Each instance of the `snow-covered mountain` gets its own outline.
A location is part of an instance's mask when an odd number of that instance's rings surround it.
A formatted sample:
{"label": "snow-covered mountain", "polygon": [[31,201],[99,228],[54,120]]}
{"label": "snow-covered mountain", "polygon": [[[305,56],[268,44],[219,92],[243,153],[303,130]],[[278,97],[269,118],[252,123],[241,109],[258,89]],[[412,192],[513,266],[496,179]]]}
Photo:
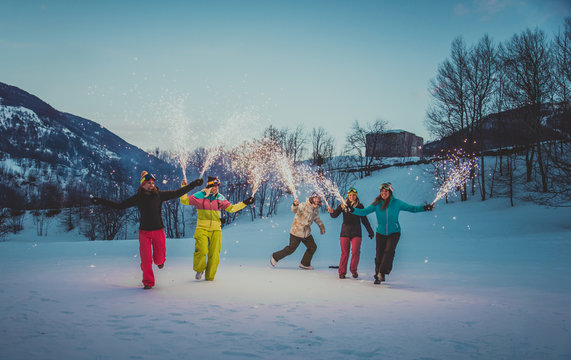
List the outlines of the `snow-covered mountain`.
{"label": "snow-covered mountain", "polygon": [[0,82],[0,174],[4,180],[0,186],[0,207],[21,204],[44,207],[52,207],[56,204],[38,203],[39,194],[46,191],[47,185],[50,192],[59,192],[61,199],[70,192],[105,188],[129,190],[136,184],[141,170],[149,169],[163,176],[172,176],[175,172],[175,167],[128,143],[110,131],[93,121],[57,110],[37,97],[15,87]]}

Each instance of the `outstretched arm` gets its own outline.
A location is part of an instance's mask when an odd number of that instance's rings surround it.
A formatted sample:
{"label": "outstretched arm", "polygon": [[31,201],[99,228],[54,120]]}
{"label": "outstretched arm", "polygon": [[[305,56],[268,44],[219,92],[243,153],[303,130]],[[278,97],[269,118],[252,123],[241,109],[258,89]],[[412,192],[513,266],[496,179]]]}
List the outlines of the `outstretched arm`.
{"label": "outstretched arm", "polygon": [[375,211],[376,209],[376,205],[370,205],[363,209],[355,208],[351,208],[354,209],[350,212],[353,213],[354,215],[361,216],[365,216]]}
{"label": "outstretched arm", "polygon": [[203,183],[203,179],[199,178],[184,186],[179,189],[170,191],[160,191],[161,201],[166,201],[178,198],[192,190],[194,188],[202,184]]}
{"label": "outstretched arm", "polygon": [[138,196],[137,194],[121,202],[117,202],[101,198],[96,197],[92,197],[91,200],[92,203],[97,205],[101,205],[117,209],[125,209],[136,205]]}

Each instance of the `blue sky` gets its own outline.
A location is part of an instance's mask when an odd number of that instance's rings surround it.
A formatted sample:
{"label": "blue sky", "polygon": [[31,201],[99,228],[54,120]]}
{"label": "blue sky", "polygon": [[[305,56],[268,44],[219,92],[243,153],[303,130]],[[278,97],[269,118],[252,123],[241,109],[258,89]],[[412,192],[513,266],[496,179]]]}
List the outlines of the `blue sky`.
{"label": "blue sky", "polygon": [[428,86],[438,66],[448,56],[452,39],[461,35],[469,47],[487,33],[496,42],[504,41],[527,28],[539,27],[550,36],[563,26],[565,16],[571,16],[571,5],[566,1],[471,0],[467,1],[216,1],[69,1],[1,0],[0,5],[0,81],[23,89],[41,98],[57,109],[96,121],[130,142],[145,149],[173,147],[173,138],[188,138],[187,148],[204,145],[214,137],[235,141],[258,132],[270,124],[282,128],[303,124],[306,130],[321,126],[337,139],[339,151],[354,119],[364,123],[381,118],[388,121],[390,128],[411,131],[428,140],[430,136],[422,123],[430,100]]}

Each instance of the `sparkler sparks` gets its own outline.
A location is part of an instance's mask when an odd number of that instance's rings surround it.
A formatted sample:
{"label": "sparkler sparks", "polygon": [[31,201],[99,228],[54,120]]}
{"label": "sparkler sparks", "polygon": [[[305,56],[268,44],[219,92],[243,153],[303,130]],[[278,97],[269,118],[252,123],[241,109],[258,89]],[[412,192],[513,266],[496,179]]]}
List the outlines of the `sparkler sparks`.
{"label": "sparkler sparks", "polygon": [[432,203],[432,206],[437,201],[445,197],[449,193],[456,191],[458,189],[462,189],[465,184],[474,176],[477,165],[476,159],[467,159],[461,151],[452,154],[448,159],[444,161],[442,167],[445,172],[447,167],[447,162],[451,162],[453,165],[452,169],[447,173],[444,181],[440,187],[435,198]]}

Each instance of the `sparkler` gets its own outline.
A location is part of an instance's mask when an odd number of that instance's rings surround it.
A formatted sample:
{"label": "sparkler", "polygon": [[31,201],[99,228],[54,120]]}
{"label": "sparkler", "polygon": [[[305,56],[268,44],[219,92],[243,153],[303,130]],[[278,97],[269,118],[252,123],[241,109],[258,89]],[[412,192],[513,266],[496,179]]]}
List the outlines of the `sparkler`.
{"label": "sparkler", "polygon": [[[453,153],[448,160],[456,164],[447,174],[444,182],[439,189],[435,198],[431,204],[434,205],[435,202],[444,197],[449,193],[454,191],[459,188],[461,188],[473,177],[475,167],[477,166],[477,162],[473,159],[465,159],[465,158],[461,151],[457,151],[454,155]],[[444,170],[447,168],[444,165]]]}

